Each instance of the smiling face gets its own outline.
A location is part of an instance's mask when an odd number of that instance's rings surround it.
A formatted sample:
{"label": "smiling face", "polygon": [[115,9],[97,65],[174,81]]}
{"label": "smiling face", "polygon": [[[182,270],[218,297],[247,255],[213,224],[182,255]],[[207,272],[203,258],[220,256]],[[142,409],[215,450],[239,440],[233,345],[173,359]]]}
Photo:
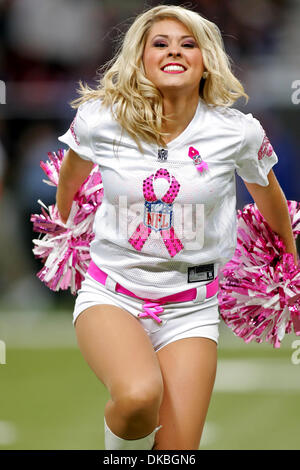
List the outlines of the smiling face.
{"label": "smiling face", "polygon": [[146,77],[160,90],[162,94],[173,93],[199,94],[199,84],[204,71],[203,59],[201,51],[194,37],[185,25],[175,19],[164,19],[154,23],[150,29],[147,38],[144,50],[143,61]]}

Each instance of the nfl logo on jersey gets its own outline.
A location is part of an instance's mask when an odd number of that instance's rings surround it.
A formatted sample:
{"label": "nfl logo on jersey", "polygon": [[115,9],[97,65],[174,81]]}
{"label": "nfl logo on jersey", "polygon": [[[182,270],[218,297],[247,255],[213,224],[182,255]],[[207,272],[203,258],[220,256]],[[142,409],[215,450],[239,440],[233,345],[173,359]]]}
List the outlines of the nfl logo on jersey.
{"label": "nfl logo on jersey", "polygon": [[172,204],[167,204],[160,200],[155,202],[151,202],[145,201],[144,222],[145,225],[150,228],[157,232],[164,230],[169,230],[172,225]]}
{"label": "nfl logo on jersey", "polygon": [[166,161],[168,156],[168,150],[167,150],[163,148],[162,148],[158,150],[158,161]]}

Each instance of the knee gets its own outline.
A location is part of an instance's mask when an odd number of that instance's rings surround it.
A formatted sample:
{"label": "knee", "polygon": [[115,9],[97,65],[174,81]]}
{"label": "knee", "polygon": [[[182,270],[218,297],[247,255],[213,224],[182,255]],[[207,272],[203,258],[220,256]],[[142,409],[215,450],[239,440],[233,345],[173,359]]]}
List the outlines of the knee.
{"label": "knee", "polygon": [[157,384],[149,384],[146,386],[138,385],[134,387],[129,385],[126,391],[119,396],[116,403],[121,414],[126,420],[136,420],[134,419],[145,421],[151,420],[152,422],[154,416],[158,415],[163,395],[163,385],[159,383]]}

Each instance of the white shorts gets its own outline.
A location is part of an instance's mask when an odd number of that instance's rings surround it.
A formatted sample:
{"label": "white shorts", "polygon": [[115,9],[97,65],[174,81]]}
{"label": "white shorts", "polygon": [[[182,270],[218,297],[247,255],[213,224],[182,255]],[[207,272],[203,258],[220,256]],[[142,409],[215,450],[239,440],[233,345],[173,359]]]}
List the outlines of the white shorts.
{"label": "white shorts", "polygon": [[218,345],[219,331],[219,325],[220,321],[217,295],[203,301],[194,301],[170,303],[162,305],[165,311],[158,315],[163,322],[159,323],[151,317],[143,318],[139,318],[138,314],[143,312],[142,306],[145,301],[123,294],[110,291],[103,285],[94,279],[87,273],[77,294],[73,315],[73,325],[80,314],[88,308],[96,305],[107,304],[113,305],[121,308],[127,311],[138,319],[151,340],[155,351],[157,351],[168,344],[179,339],[191,337],[203,337],[213,339]]}

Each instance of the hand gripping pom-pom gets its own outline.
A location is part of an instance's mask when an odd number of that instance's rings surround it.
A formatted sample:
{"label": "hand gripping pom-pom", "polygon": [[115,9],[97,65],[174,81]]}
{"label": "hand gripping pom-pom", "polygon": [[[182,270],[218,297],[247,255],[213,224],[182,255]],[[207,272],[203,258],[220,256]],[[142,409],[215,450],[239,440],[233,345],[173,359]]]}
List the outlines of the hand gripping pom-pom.
{"label": "hand gripping pom-pom", "polygon": [[[90,174],[75,195],[69,217],[65,225],[61,220],[56,204],[46,207],[42,201],[38,201],[42,207],[42,214],[32,214],[30,219],[33,224],[33,230],[41,234],[39,238],[33,240],[34,247],[33,252],[36,258],[40,258],[45,265],[37,274],[38,278],[44,282],[53,291],[70,289],[72,294],[76,293],[80,288],[90,261],[89,247],[91,242],[94,238],[93,226],[96,209],[101,205],[103,194],[102,178],[97,165],[94,166]],[[53,186],[58,186],[59,173],[64,155],[64,150],[59,149],[57,153],[48,153],[49,161],[45,162],[41,161],[40,165],[49,179],[43,182]]]}
{"label": "hand gripping pom-pom", "polygon": [[[255,204],[248,204],[242,211],[238,211],[237,247],[233,259],[221,269],[220,291],[218,296],[221,316],[227,326],[231,328],[235,334],[248,343],[254,340],[259,343],[266,342],[270,343],[278,349],[285,334],[294,331],[296,335],[300,335],[300,261],[296,267],[292,254],[285,253],[285,248],[281,239],[272,231]],[[288,205],[294,237],[300,234],[300,203],[295,201],[288,201]]]}

